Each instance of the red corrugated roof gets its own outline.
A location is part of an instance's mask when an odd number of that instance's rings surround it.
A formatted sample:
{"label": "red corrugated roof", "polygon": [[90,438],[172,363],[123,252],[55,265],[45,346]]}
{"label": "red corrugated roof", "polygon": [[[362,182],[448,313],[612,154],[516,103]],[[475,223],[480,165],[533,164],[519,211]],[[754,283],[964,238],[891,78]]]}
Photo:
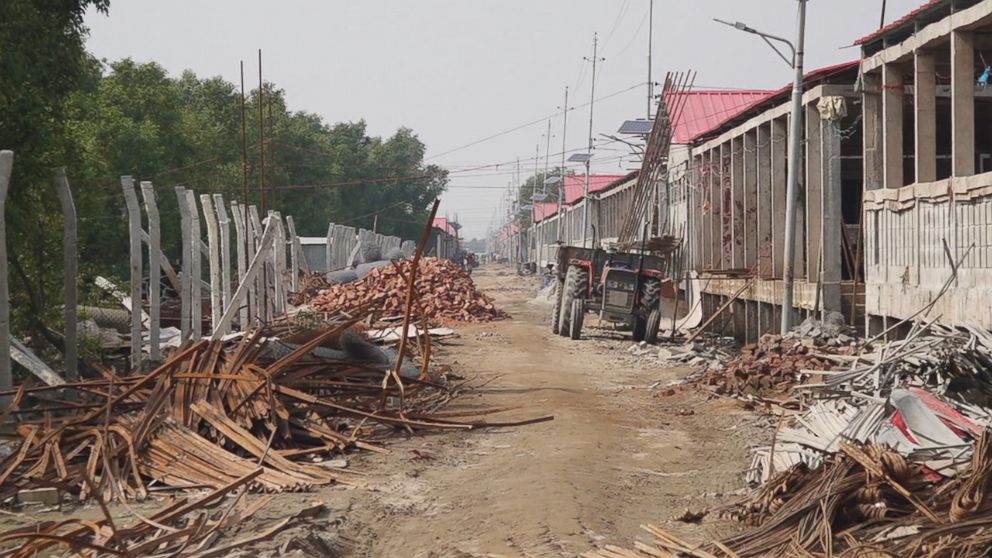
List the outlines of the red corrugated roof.
{"label": "red corrugated roof", "polygon": [[536,223],[553,216],[557,213],[557,202],[546,202],[544,203],[535,203],[533,207],[533,221]]}
{"label": "red corrugated roof", "polygon": [[898,28],[908,24],[916,17],[940,5],[949,2],[946,0],[931,0],[908,13],[904,16],[894,21],[878,30],[855,41],[854,45],[861,45]]}
{"label": "red corrugated roof", "polygon": [[441,217],[435,217],[433,221],[432,226],[452,236],[456,236],[456,231],[452,224],[448,220],[447,218]]}
{"label": "red corrugated roof", "polygon": [[[585,174],[571,175],[565,177],[564,187],[565,191],[565,203],[570,205],[582,199],[584,194],[585,184]],[[589,193],[599,192],[607,189],[615,183],[627,178],[630,175],[589,175]]]}
{"label": "red corrugated roof", "polygon": [[[739,114],[747,108],[771,95],[773,91],[755,90],[736,91],[716,90],[699,90],[687,92],[679,119],[675,127],[673,143],[680,144],[687,144],[697,137]],[[677,93],[666,93],[666,102],[669,107],[677,107]]]}
{"label": "red corrugated roof", "polygon": [[[724,126],[730,121],[762,104],[778,99],[783,99],[791,94],[792,87],[791,83],[776,91],[763,91],[761,95],[755,95],[753,100],[750,104],[739,107],[728,115],[721,118],[713,118],[716,123],[709,128],[701,129],[693,135],[679,142],[677,134],[674,143],[692,143],[705,136],[709,136]],[[820,82],[840,73],[856,68],[860,62],[856,60],[812,70],[804,75],[804,86],[807,90]],[[686,101],[686,107],[683,112],[681,120],[687,120],[689,112],[689,105],[693,104],[691,98]],[[676,128],[676,134],[680,131],[681,122]],[[691,95],[697,92],[691,92],[687,95]],[[755,90],[750,93],[759,93]]]}

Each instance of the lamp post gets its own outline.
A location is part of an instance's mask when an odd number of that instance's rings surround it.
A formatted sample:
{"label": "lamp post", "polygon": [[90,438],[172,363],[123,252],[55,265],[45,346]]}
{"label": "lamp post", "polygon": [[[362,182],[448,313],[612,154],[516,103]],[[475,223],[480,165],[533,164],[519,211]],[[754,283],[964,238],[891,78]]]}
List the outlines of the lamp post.
{"label": "lamp post", "polygon": [[[783,294],[781,320],[781,334],[788,332],[792,326],[794,291],[796,222],[799,172],[802,126],[803,61],[804,53],[806,9],[807,0],[798,0],[799,4],[797,22],[797,40],[795,45],[787,39],[758,31],[740,22],[732,23],[717,19],[715,21],[761,37],[795,72],[792,96],[791,126],[788,159],[788,176],[786,198],[786,210],[783,282]],[[774,42],[787,45],[791,52],[791,60],[776,46]]]}

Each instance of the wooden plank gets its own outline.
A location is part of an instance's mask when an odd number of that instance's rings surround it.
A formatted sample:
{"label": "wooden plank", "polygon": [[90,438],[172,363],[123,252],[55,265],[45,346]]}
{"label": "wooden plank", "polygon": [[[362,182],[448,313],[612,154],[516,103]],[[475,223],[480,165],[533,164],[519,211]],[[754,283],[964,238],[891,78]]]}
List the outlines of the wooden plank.
{"label": "wooden plank", "polygon": [[55,186],[62,210],[64,223],[63,246],[63,280],[64,302],[63,310],[64,328],[64,355],[65,377],[71,382],[78,380],[78,263],[77,236],[77,215],[69,183],[64,167],[57,170],[54,179]]}
{"label": "wooden plank", "polygon": [[141,224],[141,216],[132,176],[121,176],[121,182],[127,208],[129,228],[130,282],[130,296],[133,307],[131,311],[131,357],[130,362],[133,371],[140,370],[142,354],[141,284],[142,280],[142,247],[140,238]]}
{"label": "wooden plank", "polygon": [[149,236],[148,249],[149,271],[149,302],[150,322],[149,326],[150,344],[150,357],[153,362],[161,360],[160,336],[161,288],[160,281],[162,256],[160,248],[160,217],[152,183],[148,181],[141,181],[140,186],[148,222]]}
{"label": "wooden plank", "polygon": [[16,338],[10,337],[9,341],[11,349],[10,355],[18,364],[22,366],[46,384],[50,386],[56,386],[65,384],[66,382],[40,359]]}

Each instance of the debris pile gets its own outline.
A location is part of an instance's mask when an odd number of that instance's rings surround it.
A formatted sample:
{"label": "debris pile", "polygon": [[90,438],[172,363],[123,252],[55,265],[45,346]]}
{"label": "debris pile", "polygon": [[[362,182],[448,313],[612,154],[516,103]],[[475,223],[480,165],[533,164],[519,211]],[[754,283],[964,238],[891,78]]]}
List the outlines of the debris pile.
{"label": "debris pile", "polygon": [[[102,519],[88,520],[46,521],[11,530],[0,535],[0,548],[9,558],[29,558],[62,546],[67,547],[77,556],[162,556],[203,558],[226,556],[255,544],[272,538],[295,522],[322,513],[324,505],[318,504],[307,507],[301,512],[273,523],[231,542],[217,542],[225,530],[249,518],[269,501],[266,497],[251,504],[244,503],[242,497],[245,491],[235,492],[260,478],[264,469],[256,468],[246,474],[194,501],[180,500],[147,517],[138,516],[132,525],[125,527],[112,517],[106,506],[101,503]],[[228,497],[233,497],[232,503],[224,503]]]}
{"label": "debris pile", "polygon": [[655,537],[654,546],[638,544],[636,552],[611,547],[585,554],[589,558],[640,557],[677,555],[701,558],[787,556],[906,556],[972,558],[986,557],[992,541],[992,432],[986,430],[980,438],[963,474],[940,484],[926,481],[922,468],[887,446],[879,444],[840,444],[838,452],[813,471],[801,465],[779,474],[772,481],[724,511],[754,526],[742,534],[712,544],[692,545],[655,527],[645,527]]}
{"label": "debris pile", "polygon": [[[432,323],[487,322],[507,317],[488,297],[476,290],[475,285],[468,274],[451,261],[437,258],[423,258],[420,262],[415,283],[418,301],[413,310]],[[402,315],[407,293],[407,278],[412,266],[411,261],[402,261],[390,266],[375,268],[362,279],[351,283],[336,285],[320,293],[310,304],[318,311],[347,312],[359,307],[372,306],[379,317]]]}
{"label": "debris pile", "polygon": [[164,364],[145,374],[124,377],[104,369],[102,379],[45,387],[20,386],[4,416],[19,415],[19,447],[0,461],[0,500],[16,495],[20,490],[53,487],[84,499],[93,494],[103,502],[145,498],[151,486],[221,488],[260,468],[260,473],[249,480],[249,489],[265,491],[296,491],[332,483],[361,484],[356,475],[315,461],[351,448],[383,452],[381,441],[398,430],[469,429],[494,423],[451,420],[436,411],[458,393],[443,387],[427,376],[428,364],[400,366],[394,357],[368,342],[354,328],[365,318],[360,308],[353,317],[337,314],[321,329],[274,340],[282,332],[262,328],[229,340],[202,340],[175,351]]}
{"label": "debris pile", "polygon": [[830,358],[847,364],[823,372],[822,382],[798,387],[812,397],[822,398],[789,422],[777,433],[775,447],[757,447],[749,481],[767,481],[770,471],[781,471],[800,462],[815,468],[824,455],[837,452],[840,442],[878,442],[893,446],[905,457],[926,465],[944,476],[950,476],[970,458],[972,442],[992,420],[992,335],[977,330],[961,331],[930,324],[916,324],[905,339],[886,343],[866,344],[861,354],[837,355]]}

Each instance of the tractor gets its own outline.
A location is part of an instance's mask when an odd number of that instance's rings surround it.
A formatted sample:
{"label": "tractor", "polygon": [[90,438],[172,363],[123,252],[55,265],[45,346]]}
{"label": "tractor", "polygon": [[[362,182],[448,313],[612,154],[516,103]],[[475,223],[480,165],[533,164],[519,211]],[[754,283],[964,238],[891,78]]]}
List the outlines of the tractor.
{"label": "tractor", "polygon": [[668,257],[636,253],[617,253],[598,248],[586,248],[562,246],[558,250],[556,272],[557,287],[551,319],[553,333],[576,340],[580,338],[585,314],[589,311],[598,313],[601,319],[628,324],[633,333],[633,339],[638,342],[643,341],[653,344],[657,342],[662,313],[661,305],[662,287],[671,284],[666,281]]}

